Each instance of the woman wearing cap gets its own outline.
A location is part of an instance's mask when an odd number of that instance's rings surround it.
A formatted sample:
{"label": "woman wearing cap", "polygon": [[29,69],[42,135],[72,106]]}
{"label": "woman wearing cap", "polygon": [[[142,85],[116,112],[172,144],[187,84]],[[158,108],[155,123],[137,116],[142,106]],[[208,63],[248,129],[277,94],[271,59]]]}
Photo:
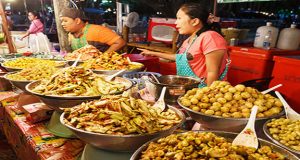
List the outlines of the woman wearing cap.
{"label": "woman wearing cap", "polygon": [[177,74],[183,76],[188,76],[200,78],[205,78],[205,81],[202,82],[199,87],[203,87],[207,85],[210,85],[213,81],[226,79],[227,72],[229,64],[225,62],[228,58],[227,51],[227,44],[225,40],[221,34],[211,29],[208,23],[209,19],[209,12],[205,8],[205,7],[197,3],[189,3],[181,6],[176,15],[177,19],[175,23],[180,35],[181,34],[189,35],[189,39],[186,39],[176,54],[169,54],[157,52],[150,51],[145,49],[138,49],[142,51],[141,54],[155,56],[166,59],[176,61]]}
{"label": "woman wearing cap", "polygon": [[99,49],[100,51],[105,52],[109,52],[116,51],[122,48],[126,43],[121,37],[110,29],[100,25],[90,24],[86,22],[86,19],[81,11],[77,9],[71,8],[67,8],[62,11],[60,15],[61,24],[65,31],[69,32],[69,40],[72,50],[75,50],[80,48],[88,44],[92,45]]}
{"label": "woman wearing cap", "polygon": [[34,34],[41,33],[44,31],[44,26],[39,17],[39,14],[32,11],[30,12],[28,12],[28,18],[31,22],[30,26],[28,30],[25,35],[22,36],[21,39],[22,40],[26,37],[30,35],[30,34]]}

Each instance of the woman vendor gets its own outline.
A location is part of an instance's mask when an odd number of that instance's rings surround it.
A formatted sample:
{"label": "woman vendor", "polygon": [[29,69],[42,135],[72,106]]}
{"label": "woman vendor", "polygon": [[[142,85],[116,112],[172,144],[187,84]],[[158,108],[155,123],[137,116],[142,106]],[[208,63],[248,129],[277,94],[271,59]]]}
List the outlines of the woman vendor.
{"label": "woman vendor", "polygon": [[214,30],[210,26],[208,23],[209,19],[209,13],[204,6],[197,3],[189,3],[181,6],[177,13],[176,27],[178,30],[179,34],[184,34],[189,36],[183,43],[176,54],[169,54],[157,52],[150,51],[145,49],[138,49],[142,51],[141,54],[146,55],[155,56],[166,59],[176,61],[177,75],[195,77],[200,78],[204,78],[204,80],[199,87],[203,87],[210,84],[216,80],[225,80],[229,64],[229,58],[227,54],[227,43],[220,33]]}
{"label": "woman vendor", "polygon": [[60,18],[62,27],[63,27],[66,32],[69,32],[68,36],[71,47],[73,51],[82,47],[88,44],[92,45],[99,49],[102,52],[109,52],[116,51],[122,48],[126,43],[121,37],[110,29],[100,25],[90,24],[86,22],[86,19],[84,15],[80,10],[73,8],[65,8],[60,14]]}

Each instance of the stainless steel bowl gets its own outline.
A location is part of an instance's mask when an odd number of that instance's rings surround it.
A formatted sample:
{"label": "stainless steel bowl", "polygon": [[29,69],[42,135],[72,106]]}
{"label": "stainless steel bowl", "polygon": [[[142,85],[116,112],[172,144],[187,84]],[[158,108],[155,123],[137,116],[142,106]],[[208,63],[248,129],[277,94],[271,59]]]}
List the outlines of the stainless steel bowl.
{"label": "stainless steel bowl", "polygon": [[[242,131],[246,125],[248,121],[248,118],[227,118],[218,116],[210,115],[205,114],[200,112],[197,112],[189,108],[182,105],[178,98],[178,104],[187,111],[191,118],[200,123],[202,127],[208,130],[214,130],[232,132],[238,132],[238,133]],[[285,112],[283,111],[279,113],[279,114],[268,117],[260,118],[256,118],[255,125],[255,129],[257,133],[258,136],[264,136],[262,128],[264,123],[269,119],[270,119],[282,116]]]}
{"label": "stainless steel bowl", "polygon": [[162,131],[150,134],[127,135],[115,135],[103,134],[86,131],[79,129],[75,128],[72,126],[65,124],[63,120],[65,114],[63,113],[60,118],[60,122],[74,132],[75,135],[80,139],[89,144],[93,146],[104,150],[117,151],[122,151],[126,152],[133,151],[135,150],[148,141],[152,139],[157,137],[166,136],[172,133],[176,129],[184,123],[185,117],[183,113],[178,109],[174,107],[169,106],[169,108],[176,112],[181,118],[182,119],[180,123],[174,126],[167,130]]}
{"label": "stainless steel bowl", "polygon": [[298,151],[287,146],[286,146],[275,139],[273,138],[268,129],[267,124],[271,122],[272,119],[271,119],[267,121],[266,121],[264,125],[263,126],[263,130],[268,139],[269,139],[276,144],[280,145],[281,147],[286,149],[293,153],[299,157],[300,157],[300,151]]}
{"label": "stainless steel bowl", "polygon": [[[21,71],[21,70],[25,68],[16,68],[5,66],[3,62],[1,65],[1,66],[7,70],[9,72]],[[61,64],[54,67],[59,68],[64,68],[66,66],[67,62],[65,61],[55,61],[57,62],[61,62]]]}
{"label": "stainless steel bowl", "polygon": [[16,87],[25,92],[26,92],[26,85],[34,81],[24,80],[13,80],[8,78],[8,75],[14,74],[18,72],[10,72],[6,74],[5,73],[4,78],[9,81]]}
{"label": "stainless steel bowl", "polygon": [[182,76],[172,75],[166,75],[158,77],[158,79],[160,83],[158,83],[152,79],[150,79],[150,82],[155,85],[155,95],[156,99],[158,99],[161,93],[163,87],[166,87],[165,100],[168,103],[172,103],[177,102],[178,97],[184,95],[186,92],[187,91],[194,88],[198,88],[198,84],[199,85],[201,80],[195,78]]}
{"label": "stainless steel bowl", "polygon": [[0,65],[6,70],[9,72],[14,72],[22,70],[21,68],[14,68],[3,65],[5,64],[3,63]]}
{"label": "stainless steel bowl", "polygon": [[[98,74],[111,75],[118,72],[119,71],[121,70],[93,70],[94,73]],[[141,63],[135,62],[130,62],[132,63],[139,64],[142,66],[139,68],[127,70],[118,76],[121,76],[126,73],[133,72],[138,72],[143,71],[144,67],[145,66]]]}
{"label": "stainless steel bowl", "polygon": [[[266,146],[270,146],[273,150],[282,154],[289,160],[299,160],[296,155],[295,155],[281,147],[277,145],[262,139],[259,139],[260,146],[261,145]],[[228,132],[218,131],[193,131],[196,132],[211,132],[219,136],[221,136],[225,138],[229,141],[232,142],[233,140],[237,135],[237,133]],[[141,156],[143,151],[145,151],[150,143],[150,142],[154,142],[158,140],[160,138],[157,138],[150,141],[143,145],[137,150],[135,152],[130,159],[131,160],[139,160]],[[180,132],[179,134],[181,134]]]}
{"label": "stainless steel bowl", "polygon": [[[81,102],[85,102],[101,98],[101,95],[97,96],[55,96],[45,95],[38,93],[33,92],[32,89],[39,85],[41,81],[36,81],[28,84],[26,87],[27,92],[28,92],[39,97],[41,101],[50,107],[56,110],[60,111],[59,107],[60,108],[69,108],[77,105],[83,103]],[[118,77],[116,77],[115,80],[116,82],[120,82],[124,84],[125,84],[125,91],[131,88],[133,84],[130,80],[124,78]],[[124,91],[115,93],[113,94],[119,94],[123,92]]]}

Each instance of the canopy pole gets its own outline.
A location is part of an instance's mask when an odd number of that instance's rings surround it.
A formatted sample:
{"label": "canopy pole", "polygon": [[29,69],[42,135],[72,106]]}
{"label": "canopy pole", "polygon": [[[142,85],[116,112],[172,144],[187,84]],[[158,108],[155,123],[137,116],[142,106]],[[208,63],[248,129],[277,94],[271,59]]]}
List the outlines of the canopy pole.
{"label": "canopy pole", "polygon": [[2,2],[0,2],[0,13],[2,20],[2,24],[4,35],[5,33],[6,40],[8,47],[10,53],[16,53],[17,51],[13,43],[12,38],[10,34],[10,32],[8,28],[8,23],[6,17],[6,15],[3,8]]}

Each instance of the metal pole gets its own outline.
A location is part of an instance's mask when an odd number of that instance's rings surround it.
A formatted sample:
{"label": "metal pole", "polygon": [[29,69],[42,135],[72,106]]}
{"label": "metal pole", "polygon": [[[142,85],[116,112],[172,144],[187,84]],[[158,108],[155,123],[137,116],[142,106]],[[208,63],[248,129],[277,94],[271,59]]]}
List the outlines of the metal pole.
{"label": "metal pole", "polygon": [[217,0],[214,0],[214,6],[213,13],[216,17],[217,9]]}
{"label": "metal pole", "polygon": [[26,2],[26,0],[22,1],[24,2],[24,4],[26,15],[28,15],[27,0]]}

